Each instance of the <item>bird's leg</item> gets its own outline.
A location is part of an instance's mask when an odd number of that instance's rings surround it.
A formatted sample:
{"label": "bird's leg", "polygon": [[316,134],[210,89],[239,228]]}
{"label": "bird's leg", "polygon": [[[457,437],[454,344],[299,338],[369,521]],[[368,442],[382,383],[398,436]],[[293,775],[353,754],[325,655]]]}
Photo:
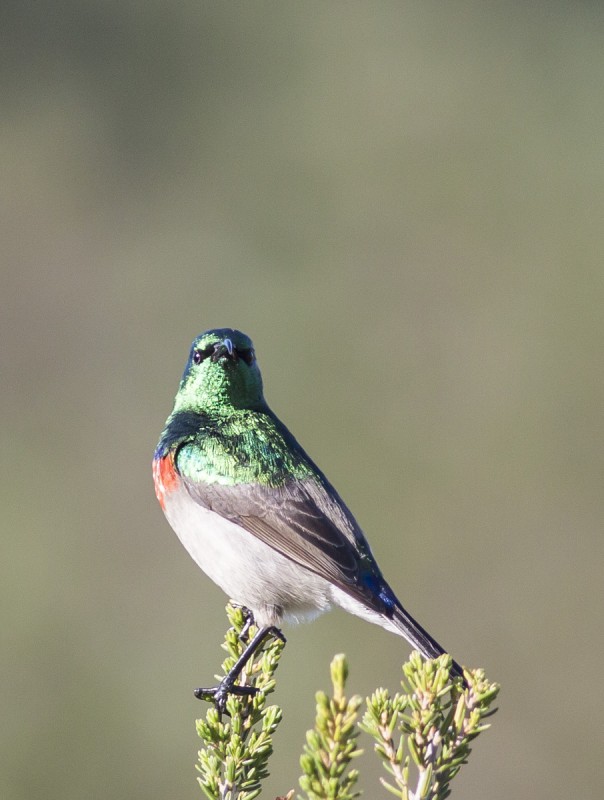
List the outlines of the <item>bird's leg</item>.
{"label": "bird's leg", "polygon": [[255,623],[253,612],[245,606],[241,606],[241,610],[245,621],[240,633],[238,637],[241,642],[247,641],[250,627]]}
{"label": "bird's leg", "polygon": [[230,604],[235,608],[240,609],[244,618],[244,624],[238,636],[238,639],[243,642],[247,640],[250,627],[255,624],[255,621],[253,613],[249,608],[242,604],[238,603],[231,599]]}
{"label": "bird's leg", "polygon": [[194,690],[194,695],[199,699],[213,701],[219,713],[224,713],[226,709],[226,703],[229,693],[241,696],[254,696],[259,690],[254,686],[242,686],[235,683],[249,660],[260,647],[267,636],[272,635],[285,643],[286,639],[281,631],[276,626],[266,626],[259,630],[246,647],[242,654],[217,687],[211,688],[199,688]]}

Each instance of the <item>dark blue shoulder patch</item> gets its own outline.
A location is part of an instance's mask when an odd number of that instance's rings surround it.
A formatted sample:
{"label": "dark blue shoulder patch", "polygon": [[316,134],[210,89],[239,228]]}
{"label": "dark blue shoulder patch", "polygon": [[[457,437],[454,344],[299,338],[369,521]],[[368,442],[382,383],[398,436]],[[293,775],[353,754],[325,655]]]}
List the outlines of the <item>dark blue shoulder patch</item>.
{"label": "dark blue shoulder patch", "polygon": [[374,573],[365,573],[360,576],[360,582],[363,587],[370,595],[380,608],[381,613],[390,618],[397,603],[396,597],[381,575],[377,575]]}

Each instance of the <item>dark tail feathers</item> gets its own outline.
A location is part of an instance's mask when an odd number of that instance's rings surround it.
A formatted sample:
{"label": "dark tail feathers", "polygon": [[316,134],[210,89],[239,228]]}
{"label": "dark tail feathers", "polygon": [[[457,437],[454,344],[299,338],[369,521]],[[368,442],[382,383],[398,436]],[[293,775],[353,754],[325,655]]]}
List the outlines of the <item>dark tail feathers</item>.
{"label": "dark tail feathers", "polygon": [[[433,659],[447,652],[427,632],[401,605],[397,605],[393,610],[393,620],[397,625],[403,635],[411,645],[417,649],[427,659]],[[452,677],[458,677],[463,678],[463,671],[461,666],[453,659],[451,670]]]}

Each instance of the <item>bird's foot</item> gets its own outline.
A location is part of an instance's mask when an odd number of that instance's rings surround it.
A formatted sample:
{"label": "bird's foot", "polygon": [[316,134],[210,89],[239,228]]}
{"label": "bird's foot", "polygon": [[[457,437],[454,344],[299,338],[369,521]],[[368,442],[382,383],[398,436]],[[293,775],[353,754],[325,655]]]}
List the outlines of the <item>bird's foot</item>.
{"label": "bird's foot", "polygon": [[236,684],[227,677],[216,687],[210,688],[196,688],[193,693],[197,699],[213,702],[219,714],[229,714],[226,710],[226,704],[229,694],[245,697],[254,697],[259,691],[258,687],[248,686],[244,686]]}
{"label": "bird's foot", "polygon": [[240,609],[244,618],[244,624],[238,636],[239,641],[244,642],[249,639],[249,630],[251,626],[255,624],[255,621],[253,613],[248,607],[231,599],[230,602],[233,608]]}
{"label": "bird's foot", "polygon": [[250,609],[245,606],[241,606],[241,610],[245,621],[240,633],[238,637],[241,642],[246,642],[249,638],[249,631],[251,626],[255,624],[255,621],[253,613]]}
{"label": "bird's foot", "polygon": [[194,695],[198,698],[214,703],[220,715],[226,711],[226,703],[229,694],[247,697],[252,697],[260,690],[255,687],[236,684],[236,681],[240,676],[248,662],[261,647],[265,639],[271,635],[285,643],[285,638],[282,632],[274,626],[267,626],[258,630],[230,670],[217,687],[208,689],[200,688],[194,690]]}

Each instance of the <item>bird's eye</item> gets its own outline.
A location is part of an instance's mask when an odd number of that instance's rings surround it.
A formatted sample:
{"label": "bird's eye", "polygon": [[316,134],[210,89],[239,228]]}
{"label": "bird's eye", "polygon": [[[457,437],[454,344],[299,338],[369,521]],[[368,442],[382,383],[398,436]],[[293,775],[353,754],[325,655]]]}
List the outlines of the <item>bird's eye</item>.
{"label": "bird's eye", "polygon": [[207,358],[211,356],[214,351],[214,347],[207,347],[209,348],[199,349],[195,350],[193,356],[193,362],[197,365]]}
{"label": "bird's eye", "polygon": [[240,358],[249,366],[252,364],[255,358],[255,354],[253,348],[238,348],[237,352]]}

